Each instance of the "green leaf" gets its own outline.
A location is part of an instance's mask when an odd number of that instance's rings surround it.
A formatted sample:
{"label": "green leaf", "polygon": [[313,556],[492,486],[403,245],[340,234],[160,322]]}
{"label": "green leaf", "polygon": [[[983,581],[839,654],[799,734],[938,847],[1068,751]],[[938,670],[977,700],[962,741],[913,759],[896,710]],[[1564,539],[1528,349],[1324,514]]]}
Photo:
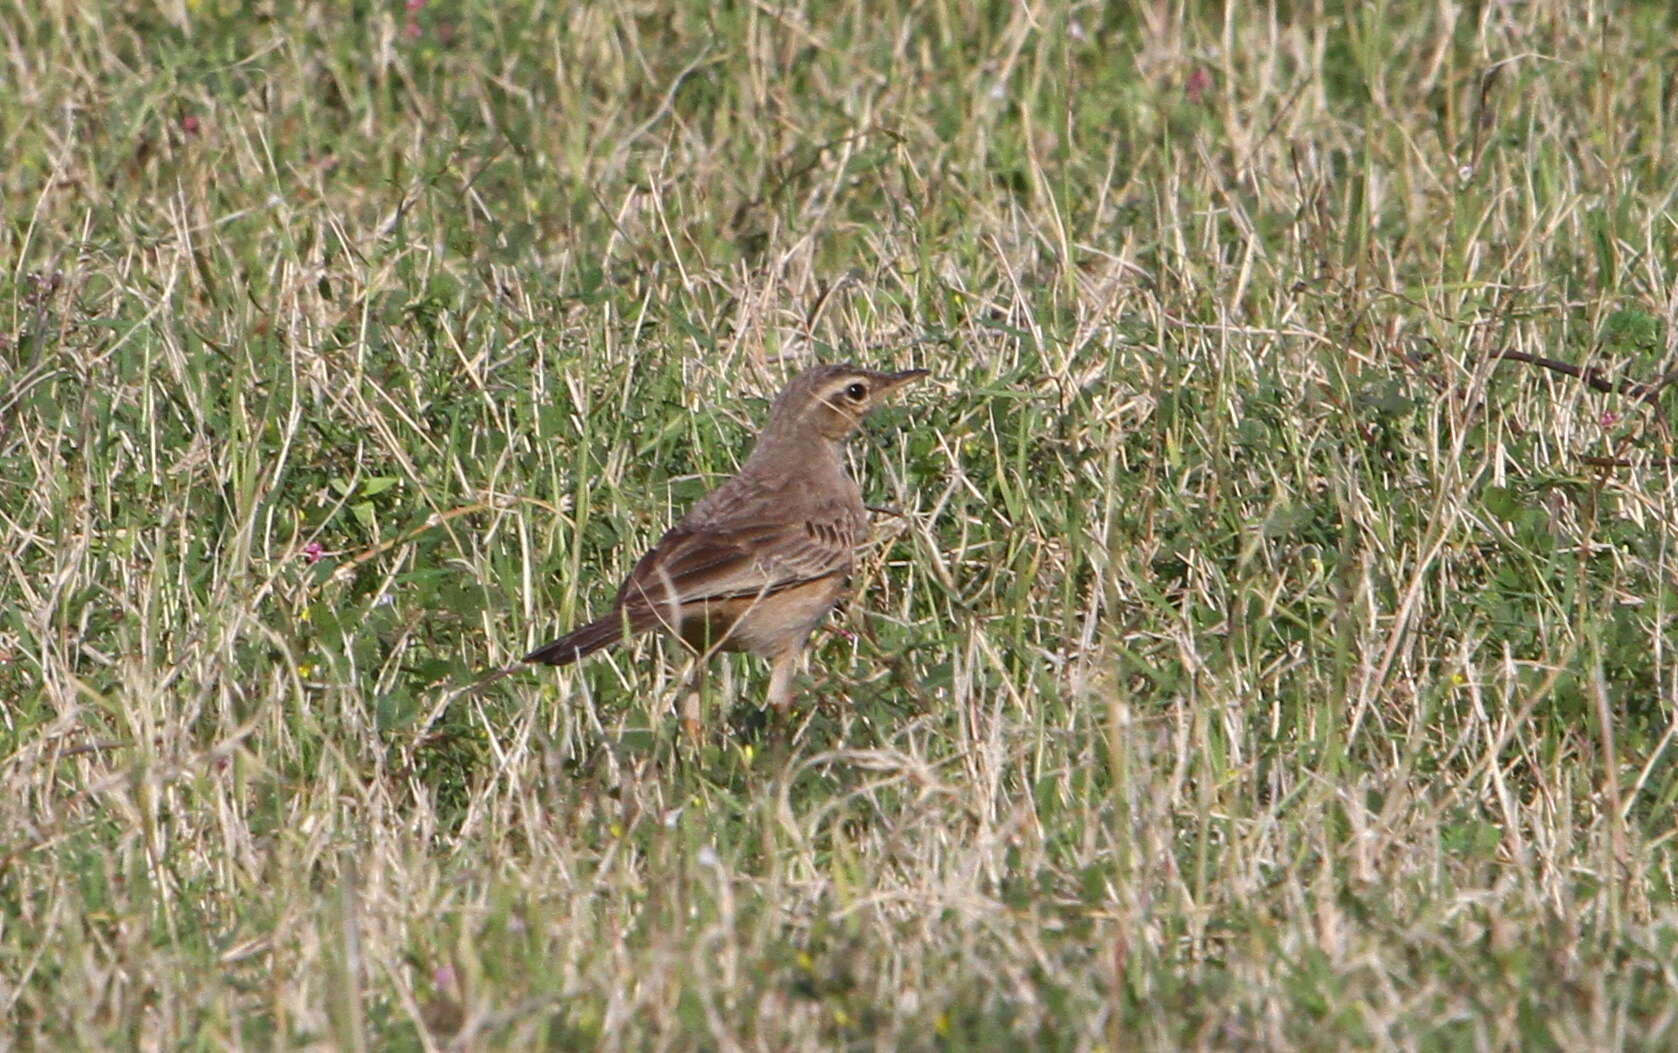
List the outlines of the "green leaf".
{"label": "green leaf", "polygon": [[1658,316],[1633,308],[1623,308],[1613,312],[1605,319],[1602,330],[1603,344],[1624,349],[1653,350],[1663,344],[1663,322]]}
{"label": "green leaf", "polygon": [[1307,504],[1293,504],[1276,509],[1266,519],[1262,528],[1263,536],[1268,539],[1284,538],[1296,535],[1311,525],[1315,518],[1315,511]]}
{"label": "green leaf", "polygon": [[1507,522],[1513,522],[1525,506],[1517,494],[1512,488],[1501,486],[1487,486],[1483,492],[1483,498],[1486,510],[1494,516]]}

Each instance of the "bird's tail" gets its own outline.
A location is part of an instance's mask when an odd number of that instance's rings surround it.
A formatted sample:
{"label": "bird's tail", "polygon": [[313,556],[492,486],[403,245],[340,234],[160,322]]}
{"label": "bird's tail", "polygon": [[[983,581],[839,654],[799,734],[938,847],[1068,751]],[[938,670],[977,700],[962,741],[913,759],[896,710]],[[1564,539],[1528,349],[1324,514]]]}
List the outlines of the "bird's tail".
{"label": "bird's tail", "polygon": [[521,661],[559,666],[572,663],[589,654],[619,641],[624,636],[624,620],[619,612],[614,613],[580,627],[524,656]]}

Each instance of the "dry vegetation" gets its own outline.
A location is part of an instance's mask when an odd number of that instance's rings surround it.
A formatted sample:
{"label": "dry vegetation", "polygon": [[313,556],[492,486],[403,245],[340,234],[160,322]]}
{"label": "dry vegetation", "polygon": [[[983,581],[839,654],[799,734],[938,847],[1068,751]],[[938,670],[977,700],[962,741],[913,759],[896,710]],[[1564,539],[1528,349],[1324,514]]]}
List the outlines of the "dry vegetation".
{"label": "dry vegetation", "polygon": [[[0,313],[0,1006],[14,1044],[90,1048],[1669,1048],[1678,1042],[1673,836],[1678,508],[1668,390],[1624,389],[1678,366],[1676,15],[1664,4],[1145,5],[488,3],[83,5],[6,3],[0,18]],[[853,445],[868,500],[889,507],[836,633],[820,638],[794,731],[764,728],[754,664],[726,662],[702,748],[684,742],[672,712],[681,656],[656,642],[566,671],[528,670],[469,694],[458,688],[598,606],[660,528],[741,457],[767,391],[812,359],[933,368],[937,376]]]}

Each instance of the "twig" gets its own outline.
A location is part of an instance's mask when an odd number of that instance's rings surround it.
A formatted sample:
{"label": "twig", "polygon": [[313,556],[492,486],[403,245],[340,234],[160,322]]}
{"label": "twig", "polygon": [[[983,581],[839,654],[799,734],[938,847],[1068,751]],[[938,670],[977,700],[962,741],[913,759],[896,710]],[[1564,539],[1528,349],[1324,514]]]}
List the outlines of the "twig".
{"label": "twig", "polygon": [[1614,381],[1606,377],[1598,367],[1582,367],[1558,360],[1507,349],[1494,352],[1494,357],[1531,364],[1578,379],[1592,389],[1603,393],[1625,395],[1645,403],[1653,403],[1665,388],[1678,380],[1678,369],[1669,370],[1654,381],[1648,383],[1629,380]]}
{"label": "twig", "polygon": [[1663,458],[1633,459],[1595,455],[1579,455],[1578,460],[1582,463],[1591,467],[1614,468],[1638,468],[1671,467],[1678,464],[1678,458]]}

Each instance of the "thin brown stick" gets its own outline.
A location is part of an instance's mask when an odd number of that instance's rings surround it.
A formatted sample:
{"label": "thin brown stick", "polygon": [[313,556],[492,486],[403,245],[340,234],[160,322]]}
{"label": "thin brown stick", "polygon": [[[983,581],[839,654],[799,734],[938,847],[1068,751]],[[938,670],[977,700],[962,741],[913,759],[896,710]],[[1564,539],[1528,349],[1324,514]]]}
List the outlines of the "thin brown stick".
{"label": "thin brown stick", "polygon": [[1629,380],[1612,381],[1597,367],[1582,367],[1558,360],[1507,349],[1494,352],[1495,357],[1534,365],[1578,379],[1592,389],[1603,393],[1624,395],[1646,403],[1653,403],[1665,388],[1678,380],[1678,369],[1669,370],[1652,383]]}
{"label": "thin brown stick", "polygon": [[1593,455],[1579,455],[1578,460],[1587,466],[1609,468],[1634,468],[1638,467],[1653,468],[1678,466],[1678,458],[1652,458],[1638,459]]}

